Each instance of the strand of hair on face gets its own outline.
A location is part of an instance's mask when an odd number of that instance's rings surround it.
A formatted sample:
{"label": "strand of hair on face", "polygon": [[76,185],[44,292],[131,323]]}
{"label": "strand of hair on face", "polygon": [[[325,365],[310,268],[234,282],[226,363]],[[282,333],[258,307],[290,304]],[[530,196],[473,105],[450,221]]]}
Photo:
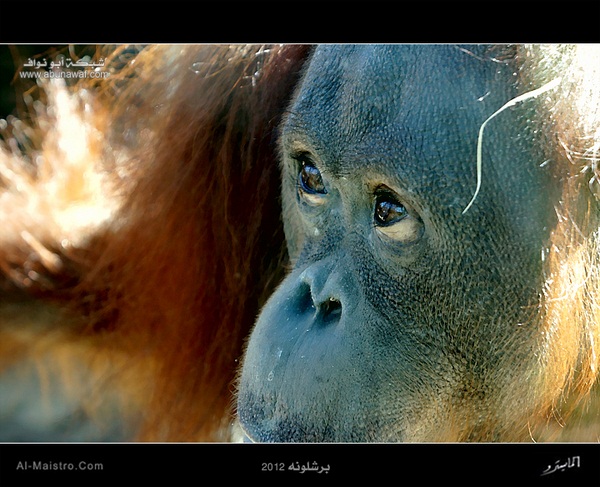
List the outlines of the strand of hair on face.
{"label": "strand of hair on face", "polygon": [[473,197],[466,207],[462,212],[463,215],[470,209],[479,194],[482,182],[482,139],[484,129],[488,122],[494,118],[506,109],[526,100],[535,98],[542,94],[555,88],[559,85],[562,79],[559,77],[534,90],[522,94],[510,100],[485,120],[480,127],[478,135],[477,148],[477,159],[476,163],[477,173],[477,185]]}

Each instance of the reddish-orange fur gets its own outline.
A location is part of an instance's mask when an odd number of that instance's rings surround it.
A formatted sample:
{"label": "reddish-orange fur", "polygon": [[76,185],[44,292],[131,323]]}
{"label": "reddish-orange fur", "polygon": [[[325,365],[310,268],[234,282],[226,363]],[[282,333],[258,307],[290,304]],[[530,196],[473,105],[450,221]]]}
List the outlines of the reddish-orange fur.
{"label": "reddish-orange fur", "polygon": [[[83,244],[61,246],[61,229],[45,232],[37,227],[27,244],[20,235],[28,222],[10,222],[16,227],[4,241],[0,264],[7,277],[27,294],[36,296],[56,311],[52,333],[16,338],[8,311],[4,313],[2,348],[16,359],[46,341],[51,354],[62,355],[72,367],[108,356],[110,380],[103,387],[116,388],[124,410],[134,405],[132,415],[139,424],[138,440],[205,440],[226,438],[223,427],[230,419],[231,385],[244,342],[268,287],[275,282],[283,250],[278,205],[278,169],[275,157],[274,132],[305,52],[303,47],[276,47],[267,55],[261,55],[259,47],[208,46],[204,47],[155,46],[137,55],[134,67],[126,67],[99,87],[78,86],[78,91],[95,89],[89,103],[94,106],[93,129],[98,131],[97,168],[107,179],[105,197],[119,201],[118,209],[108,225],[95,230]],[[30,197],[44,183],[43,168],[28,166],[20,169],[33,172]],[[36,242],[58,259],[54,267],[38,255]],[[23,269],[23,261],[36,260],[34,275]],[[121,63],[122,49],[106,55],[114,63]],[[70,343],[82,353],[75,353],[55,342]],[[67,204],[78,197],[65,187]],[[54,335],[58,326],[64,329],[59,340]],[[4,208],[3,218],[11,218],[8,208]],[[56,160],[53,171],[64,170]],[[56,225],[49,217],[47,226]]]}

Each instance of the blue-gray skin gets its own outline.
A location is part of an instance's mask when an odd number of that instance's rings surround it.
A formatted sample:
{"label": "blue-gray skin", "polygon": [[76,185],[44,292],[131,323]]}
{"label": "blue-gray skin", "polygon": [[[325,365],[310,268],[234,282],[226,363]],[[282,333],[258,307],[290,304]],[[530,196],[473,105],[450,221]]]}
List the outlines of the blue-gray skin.
{"label": "blue-gray skin", "polygon": [[293,269],[262,310],[249,342],[239,384],[238,413],[243,432],[253,441],[408,441],[520,439],[526,434],[527,416],[533,412],[539,325],[536,314],[543,283],[541,253],[557,220],[553,207],[560,189],[546,166],[543,135],[536,117],[537,100],[526,101],[503,112],[488,123],[483,139],[482,168],[483,184],[472,206],[463,214],[476,189],[477,133],[485,118],[528,89],[518,85],[516,63],[496,59],[490,46],[376,45],[319,46],[312,56],[281,129],[283,219]]}

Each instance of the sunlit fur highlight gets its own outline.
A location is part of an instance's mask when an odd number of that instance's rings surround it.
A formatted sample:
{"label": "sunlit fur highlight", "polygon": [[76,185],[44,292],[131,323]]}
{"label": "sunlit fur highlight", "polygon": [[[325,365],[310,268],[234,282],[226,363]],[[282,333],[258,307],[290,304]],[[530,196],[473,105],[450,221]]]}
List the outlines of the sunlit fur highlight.
{"label": "sunlit fur highlight", "polygon": [[[600,331],[600,253],[598,171],[600,140],[600,47],[591,45],[529,46],[525,54],[524,70],[528,68],[530,78],[545,80],[561,74],[562,82],[559,90],[547,94],[539,108],[545,121],[542,128],[549,136],[551,143],[549,156],[555,176],[563,181],[563,194],[555,207],[557,222],[545,253],[546,284],[541,301],[541,315],[543,319],[540,357],[539,416],[542,426],[559,426],[559,433],[545,434],[542,427],[541,438],[561,439],[560,430],[569,424],[569,417],[577,406],[586,411],[589,423],[586,440],[600,441],[600,415],[597,394],[591,391],[598,382]],[[590,401],[595,401],[595,407],[590,408]]]}

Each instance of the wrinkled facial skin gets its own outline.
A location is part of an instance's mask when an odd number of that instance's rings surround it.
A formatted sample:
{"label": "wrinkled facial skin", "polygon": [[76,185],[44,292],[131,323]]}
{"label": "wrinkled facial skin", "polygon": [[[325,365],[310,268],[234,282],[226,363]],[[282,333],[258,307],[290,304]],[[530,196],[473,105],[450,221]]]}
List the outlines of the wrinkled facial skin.
{"label": "wrinkled facial skin", "polygon": [[239,383],[238,414],[243,431],[252,441],[331,442],[366,441],[449,441],[502,439],[503,428],[523,427],[518,418],[511,421],[510,411],[527,411],[527,378],[535,364],[536,311],[542,284],[541,253],[552,224],[552,181],[543,164],[544,156],[531,121],[535,116],[535,102],[526,102],[502,113],[487,125],[483,143],[483,186],[473,206],[463,214],[476,189],[476,150],[478,130],[484,120],[517,94],[515,68],[492,59],[488,46],[343,46],[320,46],[314,52],[282,128],[283,216],[293,269],[262,310],[249,342]]}

